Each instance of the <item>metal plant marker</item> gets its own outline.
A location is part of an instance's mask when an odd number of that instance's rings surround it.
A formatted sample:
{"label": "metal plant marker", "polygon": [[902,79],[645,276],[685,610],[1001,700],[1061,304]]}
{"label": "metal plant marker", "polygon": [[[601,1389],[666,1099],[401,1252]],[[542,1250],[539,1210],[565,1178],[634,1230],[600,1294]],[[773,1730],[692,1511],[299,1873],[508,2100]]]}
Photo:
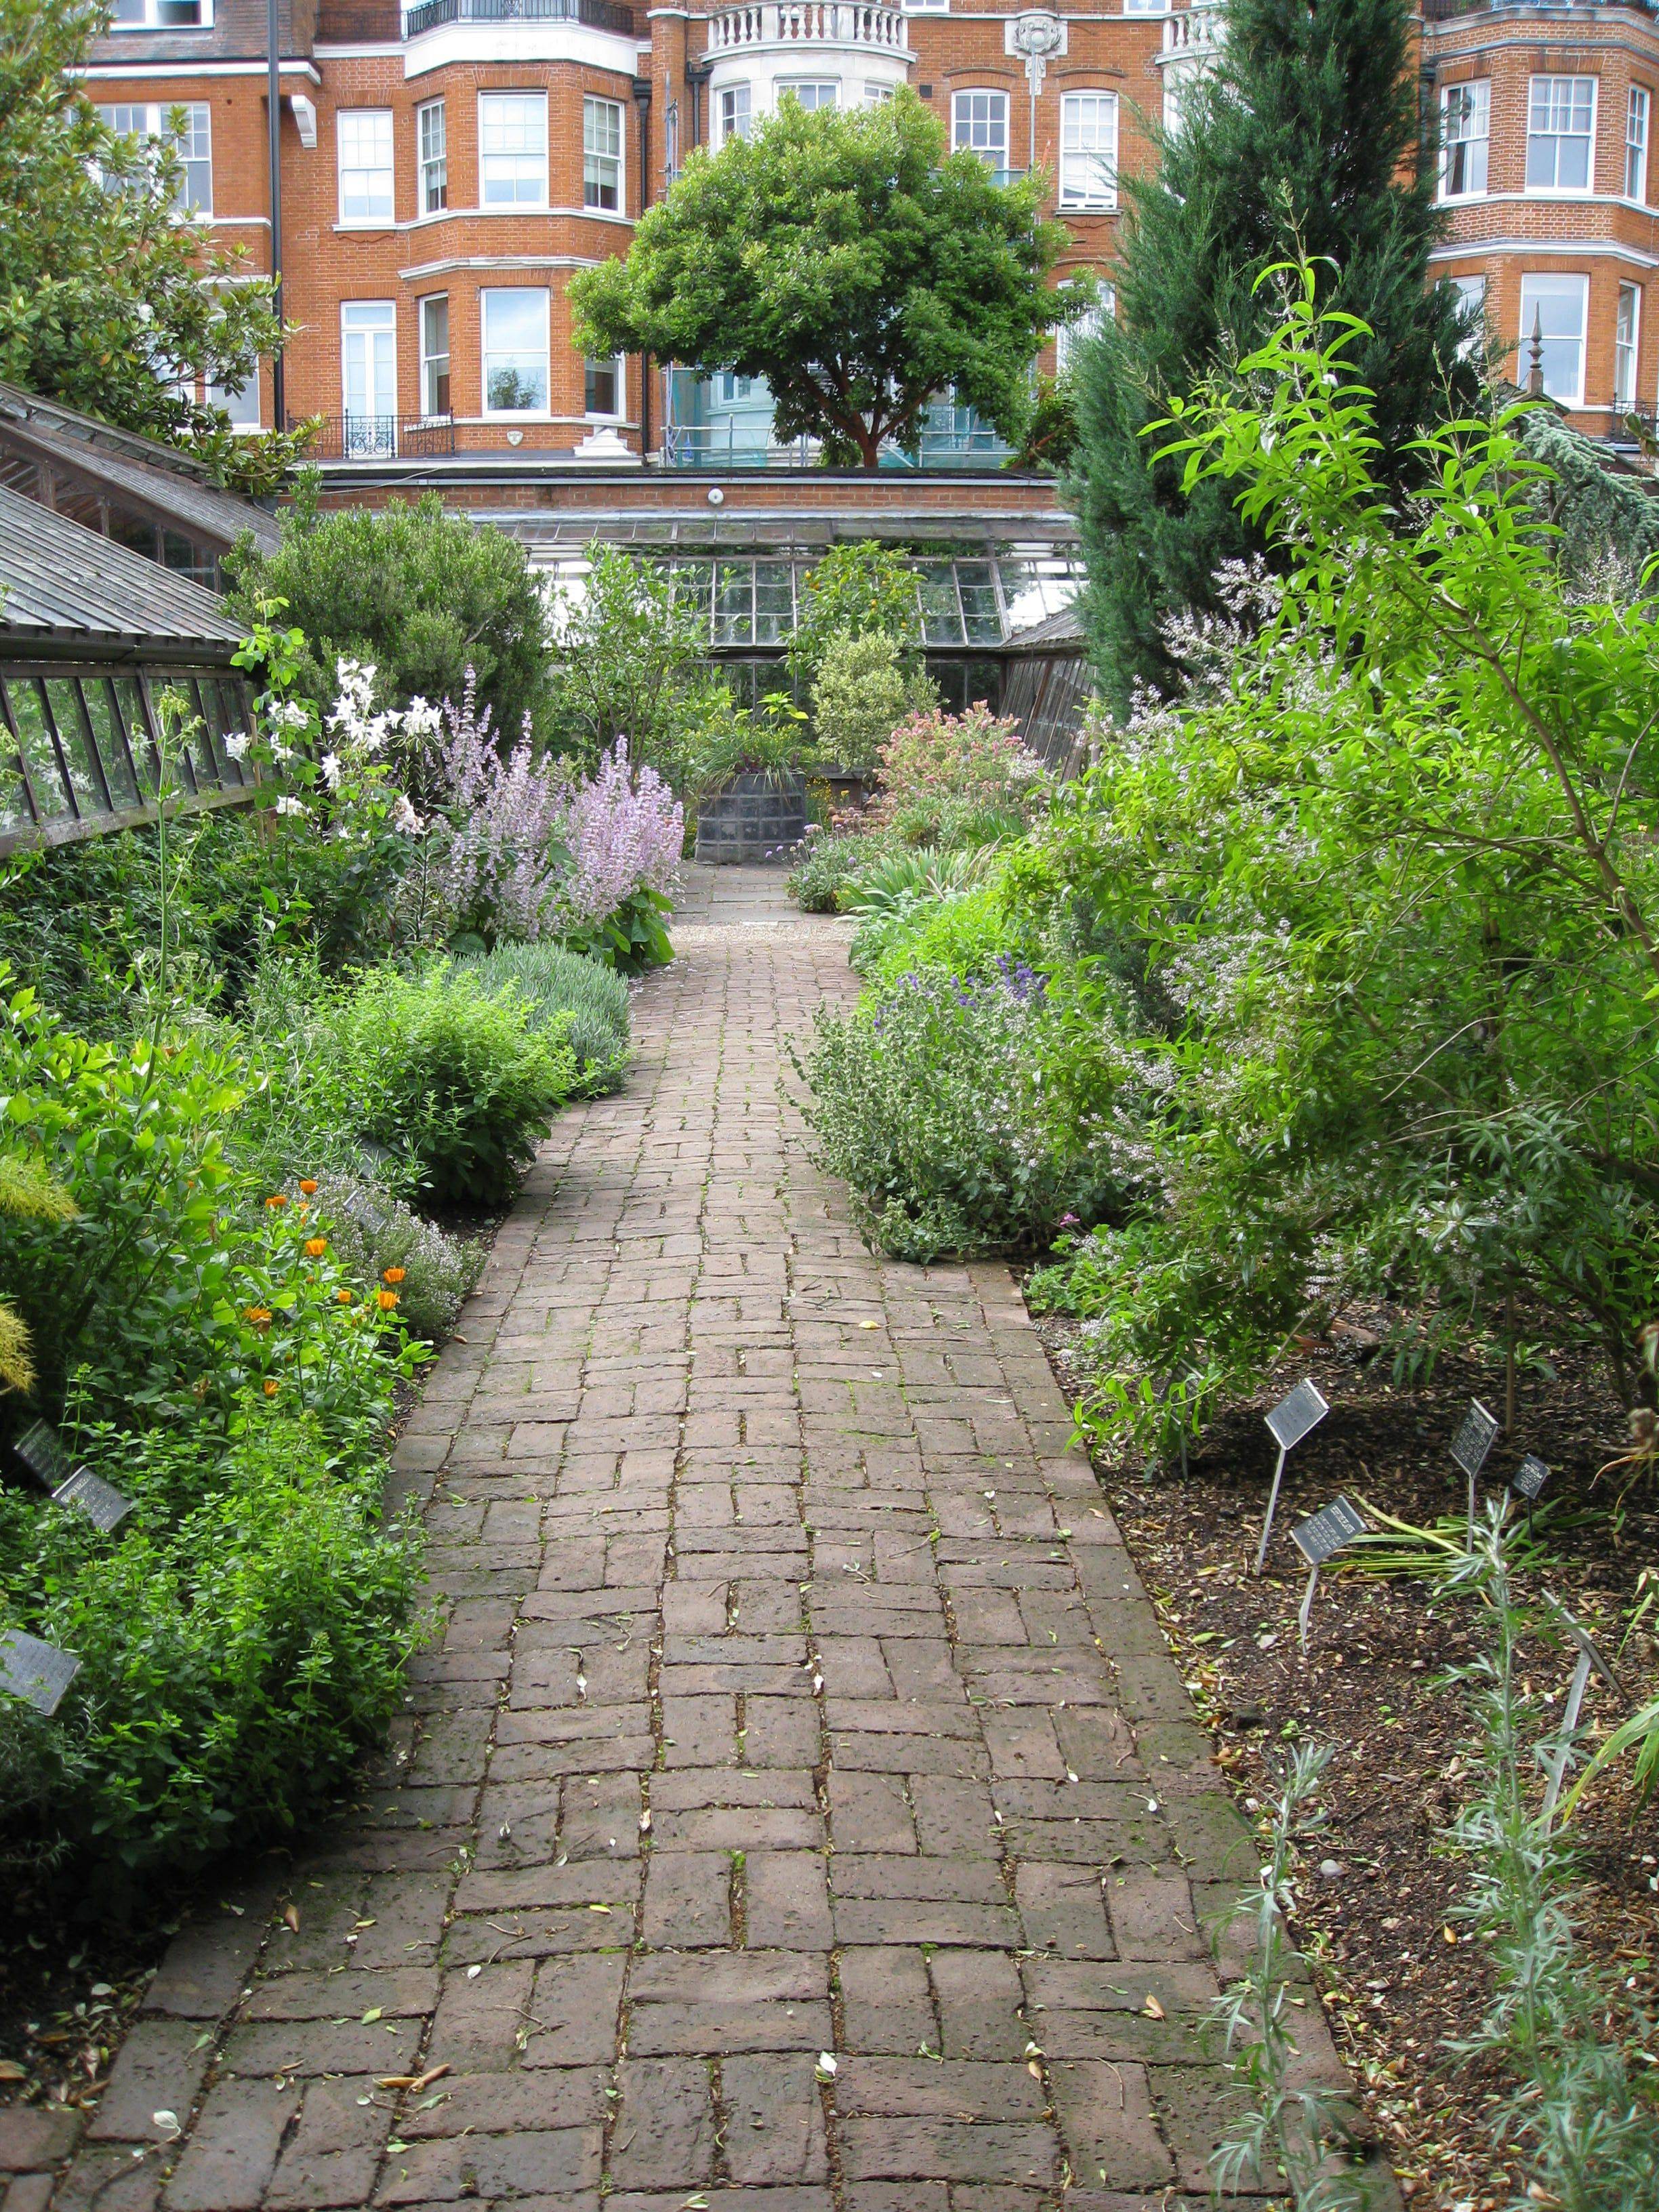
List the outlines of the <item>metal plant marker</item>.
{"label": "metal plant marker", "polygon": [[1306,1651],[1311,1610],[1322,1565],[1370,1527],[1364,1518],[1345,1496],[1340,1496],[1291,1529],[1292,1540],[1310,1564],[1310,1572],[1298,1614],[1299,1644]]}
{"label": "metal plant marker", "polygon": [[1455,1434],[1450,1445],[1450,1454],[1455,1462],[1468,1476],[1468,1544],[1472,1550],[1474,1543],[1477,1480],[1499,1430],[1499,1421],[1477,1400],[1472,1403]]}
{"label": "metal plant marker", "polygon": [[75,1471],[72,1461],[56,1431],[45,1420],[36,1420],[15,1439],[12,1448],[18,1457],[44,1486],[54,1491],[65,1483]]}
{"label": "metal plant marker", "polygon": [[1526,1500],[1528,1535],[1532,1534],[1534,1504],[1551,1472],[1549,1466],[1535,1455],[1530,1453],[1525,1455],[1510,1481],[1510,1488]]}
{"label": "metal plant marker", "polygon": [[55,1503],[82,1511],[101,1532],[112,1532],[132,1509],[132,1500],[86,1468],[76,1468],[56,1431],[44,1421],[37,1420],[16,1440],[13,1449],[23,1462],[50,1492]]}
{"label": "metal plant marker", "polygon": [[1302,1381],[1266,1415],[1266,1423],[1279,1449],[1261,1535],[1254,1569],[1258,1576],[1262,1572],[1280,1490],[1286,1455],[1328,1413],[1328,1405],[1310,1379]]}
{"label": "metal plant marker", "polygon": [[1599,1673],[1628,1711],[1632,1704],[1628,1690],[1595,1642],[1558,1601],[1545,1594],[1555,1615],[1576,1646],[1577,1656],[1566,1699],[1557,1746],[1544,1761],[1549,1778],[1540,1816],[1544,1829],[1549,1828],[1560,1793],[1573,1739],[1578,1727],[1583,1701],[1592,1672]]}
{"label": "metal plant marker", "polygon": [[80,1468],[52,1493],[54,1503],[79,1509],[103,1533],[112,1532],[132,1509],[132,1500],[88,1469]]}
{"label": "metal plant marker", "polygon": [[82,1663],[79,1656],[15,1630],[0,1636],[0,1688],[20,1698],[47,1717],[54,1715]]}

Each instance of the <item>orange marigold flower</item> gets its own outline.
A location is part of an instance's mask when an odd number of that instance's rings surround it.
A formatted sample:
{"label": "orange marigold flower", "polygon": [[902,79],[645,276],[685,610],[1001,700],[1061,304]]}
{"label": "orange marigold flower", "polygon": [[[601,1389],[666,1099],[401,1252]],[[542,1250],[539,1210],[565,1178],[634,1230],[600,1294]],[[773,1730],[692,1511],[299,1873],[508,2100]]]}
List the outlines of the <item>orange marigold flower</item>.
{"label": "orange marigold flower", "polygon": [[327,1249],[326,1239],[320,1237],[313,1237],[307,1240],[303,1247],[305,1253],[312,1258],[320,1258]]}
{"label": "orange marigold flower", "polygon": [[264,1381],[263,1387],[264,1395],[268,1397],[274,1397],[277,1393],[279,1386],[276,1378],[267,1377]]}
{"label": "orange marigold flower", "polygon": [[289,1201],[285,1194],[278,1193],[268,1196],[264,1201],[268,1208],[276,1212],[286,1206]]}
{"label": "orange marigold flower", "polygon": [[352,1292],[348,1289],[341,1288],[335,1294],[337,1303],[343,1306],[349,1306],[352,1303]]}
{"label": "orange marigold flower", "polygon": [[300,1181],[299,1188],[302,1194],[308,1197],[314,1195],[318,1188],[318,1182],[313,1178],[303,1178]]}
{"label": "orange marigold flower", "polygon": [[245,1318],[255,1326],[262,1327],[270,1323],[272,1318],[271,1310],[260,1305],[252,1305],[245,1310]]}
{"label": "orange marigold flower", "polygon": [[386,1284],[394,1285],[401,1283],[405,1278],[405,1270],[400,1267],[392,1267],[384,1271],[383,1279]]}
{"label": "orange marigold flower", "polygon": [[377,1294],[377,1301],[380,1310],[385,1312],[389,1312],[395,1309],[400,1302],[398,1293],[382,1288]]}

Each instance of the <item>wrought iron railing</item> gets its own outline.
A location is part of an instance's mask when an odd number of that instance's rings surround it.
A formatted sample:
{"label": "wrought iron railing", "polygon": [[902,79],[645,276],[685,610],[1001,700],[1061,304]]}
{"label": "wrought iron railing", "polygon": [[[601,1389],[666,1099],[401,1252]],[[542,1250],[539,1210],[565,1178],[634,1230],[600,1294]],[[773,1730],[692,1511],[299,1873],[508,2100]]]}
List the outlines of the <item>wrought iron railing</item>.
{"label": "wrought iron railing", "polygon": [[633,9],[617,0],[420,0],[420,3],[405,9],[404,36],[410,39],[452,23],[555,22],[570,21],[630,37],[635,30]]}
{"label": "wrought iron railing", "polygon": [[395,415],[350,413],[317,418],[317,428],[305,458],[321,460],[374,460],[434,459],[453,455],[456,450],[454,424],[450,417],[401,418]]}

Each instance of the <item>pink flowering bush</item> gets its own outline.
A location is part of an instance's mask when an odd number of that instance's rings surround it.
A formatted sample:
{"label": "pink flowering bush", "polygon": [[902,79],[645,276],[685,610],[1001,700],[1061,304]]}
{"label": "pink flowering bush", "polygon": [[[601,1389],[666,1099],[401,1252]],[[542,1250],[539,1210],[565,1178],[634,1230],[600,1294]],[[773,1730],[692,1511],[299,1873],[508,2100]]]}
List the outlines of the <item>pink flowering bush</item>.
{"label": "pink flowering bush", "polygon": [[470,676],[460,711],[447,706],[439,760],[449,826],[441,868],[441,890],[459,930],[487,939],[557,939],[628,972],[665,960],[672,953],[662,921],[684,842],[684,811],[653,769],[631,764],[625,739],[618,738],[589,779],[533,757],[527,735],[505,758],[493,738],[489,708],[478,714]]}
{"label": "pink flowering bush", "polygon": [[957,716],[935,708],[915,713],[899,724],[879,753],[882,793],[876,811],[888,821],[910,809],[933,813],[947,807],[1022,811],[1042,775],[1041,762],[1019,741],[1013,721],[994,717],[982,701]]}

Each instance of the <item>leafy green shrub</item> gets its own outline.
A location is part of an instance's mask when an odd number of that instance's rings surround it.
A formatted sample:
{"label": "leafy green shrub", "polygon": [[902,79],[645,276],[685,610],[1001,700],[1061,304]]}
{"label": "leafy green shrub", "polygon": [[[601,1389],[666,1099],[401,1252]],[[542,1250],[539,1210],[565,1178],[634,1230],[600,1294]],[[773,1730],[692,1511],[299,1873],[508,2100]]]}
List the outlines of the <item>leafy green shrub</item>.
{"label": "leafy green shrub", "polygon": [[878,1000],[848,1012],[820,1008],[809,1054],[795,1064],[811,1088],[804,1105],[818,1163],[849,1184],[854,1218],[866,1240],[899,1258],[926,1261],[943,1253],[1023,1249],[1047,1241],[1068,1207],[1094,1208],[1102,1196],[1079,1129],[1052,1112],[1042,1076],[1052,1026],[1046,980],[1012,961],[994,982],[963,983],[937,973],[906,977]]}
{"label": "leafy green shrub", "polygon": [[1031,962],[1038,951],[1030,936],[1011,923],[1000,881],[994,875],[965,888],[870,919],[860,927],[854,943],[854,961],[881,989],[891,988],[905,973],[937,969],[961,978],[983,978],[995,973],[1000,957],[1012,954]]}
{"label": "leafy green shrub", "polygon": [[879,750],[906,716],[938,708],[938,692],[920,667],[906,659],[898,640],[883,632],[841,635],[830,639],[820,659],[811,695],[813,729],[817,749],[825,759],[847,770],[864,771],[874,767]]}
{"label": "leafy green shrub", "polygon": [[628,985],[616,970],[563,946],[541,943],[498,945],[486,955],[464,958],[457,963],[459,973],[474,974],[492,994],[515,988],[529,1007],[532,1026],[540,1030],[561,1013],[572,1018],[564,1033],[580,1069],[575,1095],[595,1096],[619,1086],[628,1065],[630,1025]]}
{"label": "leafy green shrub", "polygon": [[339,1077],[353,1093],[354,1121],[368,1139],[404,1152],[418,1164],[421,1188],[439,1206],[498,1205],[510,1197],[539,1139],[578,1081],[578,1062],[568,1042],[571,1017],[556,1015],[537,1024],[526,1001],[515,994],[493,995],[477,975],[444,964],[412,976],[386,968],[365,974],[331,1013],[328,1048]]}
{"label": "leafy green shrub", "polygon": [[879,636],[891,639],[908,657],[920,654],[922,634],[916,573],[904,549],[867,539],[832,546],[803,578],[799,619],[789,642],[788,664],[797,683],[810,690],[827,655],[839,639]]}
{"label": "leafy green shrub", "polygon": [[[881,795],[875,811],[878,822],[897,823],[902,817],[914,826],[902,833],[907,842],[939,842],[940,825],[951,818],[962,825],[983,814],[1012,818],[1017,830],[1024,828],[1031,802],[1043,785],[1041,763],[1018,739],[1012,721],[994,717],[981,701],[958,715],[935,710],[913,714],[896,727],[880,751]],[[965,835],[959,825],[951,842],[986,842]]]}
{"label": "leafy green shrub", "polygon": [[369,1296],[376,1296],[387,1270],[401,1273],[396,1285],[398,1317],[412,1335],[436,1345],[452,1332],[465,1298],[475,1285],[483,1264],[480,1249],[423,1220],[397,1196],[374,1185],[344,1176],[325,1175],[317,1179],[311,1207],[318,1231],[327,1235],[334,1259],[343,1274]]}
{"label": "leafy green shrub", "polygon": [[459,701],[469,668],[475,672],[479,703],[491,708],[496,729],[515,739],[527,714],[534,720],[546,711],[549,628],[543,592],[519,540],[446,512],[436,493],[414,502],[319,512],[313,495],[302,495],[283,517],[283,545],[267,558],[245,540],[228,562],[234,580],[228,608],[246,620],[275,600],[304,635],[297,690],[325,715],[334,704],[337,663],[343,658],[373,665],[380,698],[398,707],[419,696],[435,706],[447,696]]}
{"label": "leafy green shrub", "polygon": [[401,1705],[403,1662],[422,1633],[416,1618],[419,1554],[412,1530],[381,1524],[374,1481],[331,1452],[318,1423],[305,1416],[260,1414],[219,1458],[190,1451],[164,1433],[98,1438],[93,1459],[137,1501],[118,1536],[100,1536],[81,1515],[15,1492],[0,1492],[0,1618],[78,1654],[82,1668],[59,1713],[50,1721],[7,1701],[0,1725],[0,1857],[22,1869],[61,1862],[101,1868],[105,1880],[186,1874],[233,1842],[246,1846],[289,1832],[348,1781],[355,1762]]}
{"label": "leafy green shrub", "polygon": [[325,1243],[281,1191],[254,1189],[222,1142],[247,1096],[246,1066],[212,1036],[93,1045],[53,1024],[24,990],[0,1012],[0,1089],[9,1133],[54,1175],[77,1209],[67,1224],[0,1212],[0,1285],[33,1338],[41,1404],[88,1417],[121,1408],[125,1418],[223,1428],[251,1391],[316,1413],[330,1434],[388,1406],[399,1359],[380,1321],[338,1301],[344,1284]]}
{"label": "leafy green shrub", "polygon": [[790,894],[806,912],[833,913],[839,910],[842,894],[866,869],[891,848],[888,840],[876,833],[855,832],[812,833],[797,855],[787,882]]}

